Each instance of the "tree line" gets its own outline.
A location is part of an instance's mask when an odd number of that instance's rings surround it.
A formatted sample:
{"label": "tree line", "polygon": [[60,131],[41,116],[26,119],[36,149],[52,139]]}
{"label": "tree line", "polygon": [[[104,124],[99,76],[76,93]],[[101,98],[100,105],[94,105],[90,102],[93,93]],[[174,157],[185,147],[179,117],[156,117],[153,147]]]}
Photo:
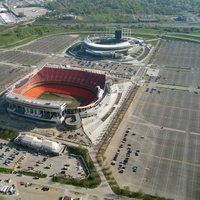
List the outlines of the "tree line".
{"label": "tree line", "polygon": [[200,0],[141,0],[119,0],[121,1],[113,0],[69,0],[59,0],[55,1],[47,2],[46,7],[51,10],[61,14],[64,13],[73,13],[77,15],[83,15],[113,14],[117,14],[115,13],[122,14],[158,14],[167,15],[182,14],[186,12],[200,13]]}

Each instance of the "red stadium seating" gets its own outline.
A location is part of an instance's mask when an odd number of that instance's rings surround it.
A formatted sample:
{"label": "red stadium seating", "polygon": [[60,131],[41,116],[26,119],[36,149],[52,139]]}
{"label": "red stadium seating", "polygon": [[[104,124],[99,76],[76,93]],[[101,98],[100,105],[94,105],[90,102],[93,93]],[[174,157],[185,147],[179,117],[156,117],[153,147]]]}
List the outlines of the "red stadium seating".
{"label": "red stadium seating", "polygon": [[17,91],[21,91],[21,90],[29,85],[31,85],[40,82],[50,82],[54,81],[59,82],[63,82],[75,84],[79,84],[83,86],[86,86],[90,88],[96,88],[94,87],[99,86],[103,89],[105,85],[105,75],[92,73],[90,72],[75,70],[59,68],[57,68],[43,67],[39,72],[29,79],[29,81],[21,87],[15,90]]}
{"label": "red stadium seating", "polygon": [[42,93],[47,92],[62,94],[63,94],[76,97],[83,97],[85,101],[85,104],[88,104],[92,102],[96,97],[95,93],[94,93],[89,90],[85,90],[87,89],[77,87],[62,85],[51,84],[47,84],[47,85],[36,86],[25,92],[23,95],[30,98],[38,98]]}
{"label": "red stadium seating", "polygon": [[74,96],[80,96],[84,98],[87,104],[92,103],[96,98],[96,94],[95,90],[96,86],[100,86],[103,90],[105,86],[105,75],[92,73],[91,72],[75,70],[60,68],[47,67],[45,66],[28,80],[26,83],[19,87],[14,89],[13,92],[23,95],[30,98],[38,98],[42,93],[47,92],[57,93],[69,95]]}

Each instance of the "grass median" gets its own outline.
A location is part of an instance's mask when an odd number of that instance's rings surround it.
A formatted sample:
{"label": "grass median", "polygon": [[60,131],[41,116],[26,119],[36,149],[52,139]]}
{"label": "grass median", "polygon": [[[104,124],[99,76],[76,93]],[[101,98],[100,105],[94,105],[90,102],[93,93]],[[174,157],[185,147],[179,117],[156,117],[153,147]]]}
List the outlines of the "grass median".
{"label": "grass median", "polygon": [[[18,171],[18,173],[24,175],[25,176],[29,176],[41,178],[45,178],[48,176],[46,174],[35,172],[22,171]],[[0,168],[0,173],[5,174],[10,174],[14,171],[12,169],[6,168]]]}
{"label": "grass median", "polygon": [[34,172],[22,171],[18,172],[26,176],[29,176],[41,178],[45,178],[48,176],[46,174]]}
{"label": "grass median", "polygon": [[5,174],[11,174],[12,172],[12,170],[8,168],[0,168],[0,173]]}

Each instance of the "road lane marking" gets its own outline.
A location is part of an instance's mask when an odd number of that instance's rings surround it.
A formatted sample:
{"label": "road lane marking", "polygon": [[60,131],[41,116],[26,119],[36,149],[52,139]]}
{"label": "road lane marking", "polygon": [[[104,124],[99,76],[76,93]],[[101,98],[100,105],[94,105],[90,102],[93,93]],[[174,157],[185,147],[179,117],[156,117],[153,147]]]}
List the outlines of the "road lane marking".
{"label": "road lane marking", "polygon": [[175,106],[165,105],[158,103],[154,103],[148,102],[144,100],[140,100],[140,102],[138,103],[144,104],[148,104],[158,106],[172,108],[176,109],[180,109],[190,111],[199,112],[200,110],[196,109],[192,109],[181,107]]}

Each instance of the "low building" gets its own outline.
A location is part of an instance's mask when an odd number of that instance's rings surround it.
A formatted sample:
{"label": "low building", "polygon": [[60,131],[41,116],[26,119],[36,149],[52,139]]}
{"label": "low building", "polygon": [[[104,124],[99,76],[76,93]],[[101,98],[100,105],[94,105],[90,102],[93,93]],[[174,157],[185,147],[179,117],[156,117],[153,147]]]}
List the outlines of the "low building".
{"label": "low building", "polygon": [[187,21],[187,17],[185,16],[178,16],[174,18],[174,21],[186,22]]}
{"label": "low building", "polygon": [[138,21],[138,22],[147,23],[154,23],[159,22],[159,20],[157,16],[151,15],[141,15],[137,17]]}
{"label": "low building", "polygon": [[42,151],[47,153],[51,153],[56,155],[60,155],[62,152],[64,148],[64,145],[61,144],[56,142],[44,139],[39,139],[36,137],[29,135],[19,135],[15,140],[16,143],[21,145],[29,147],[33,149],[35,149],[39,151]]}
{"label": "low building", "polygon": [[77,18],[77,16],[73,14],[69,14],[61,16],[61,19],[64,20],[76,20]]}
{"label": "low building", "polygon": [[0,4],[0,13],[4,13],[8,11],[7,10],[4,6]]}

